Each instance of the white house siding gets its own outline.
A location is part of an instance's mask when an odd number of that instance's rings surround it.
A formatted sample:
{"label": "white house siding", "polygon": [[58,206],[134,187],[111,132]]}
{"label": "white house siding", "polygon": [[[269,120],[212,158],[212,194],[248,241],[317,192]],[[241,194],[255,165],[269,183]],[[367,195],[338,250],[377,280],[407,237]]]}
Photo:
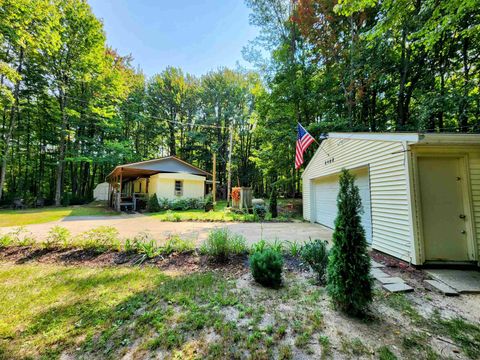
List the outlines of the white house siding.
{"label": "white house siding", "polygon": [[348,135],[344,138],[330,138],[324,141],[305,171],[303,175],[303,203],[304,219],[313,221],[311,213],[311,193],[312,181],[319,177],[339,173],[342,168],[352,169],[369,166],[371,198],[372,234],[372,247],[407,261],[411,260],[412,227],[409,218],[409,195],[407,189],[407,177],[404,142],[396,141],[349,139]]}
{"label": "white house siding", "polygon": [[478,261],[480,265],[480,152],[475,153],[471,153],[469,157],[470,166],[470,179],[472,190],[473,205],[474,217],[477,243]]}
{"label": "white house siding", "polygon": [[[160,173],[162,174],[157,174],[150,177],[149,186],[149,195],[156,193],[158,198],[176,199],[181,198],[203,198],[205,189],[205,177],[191,174],[179,173]],[[183,195],[180,197],[175,195],[175,180],[179,180],[183,181]]]}

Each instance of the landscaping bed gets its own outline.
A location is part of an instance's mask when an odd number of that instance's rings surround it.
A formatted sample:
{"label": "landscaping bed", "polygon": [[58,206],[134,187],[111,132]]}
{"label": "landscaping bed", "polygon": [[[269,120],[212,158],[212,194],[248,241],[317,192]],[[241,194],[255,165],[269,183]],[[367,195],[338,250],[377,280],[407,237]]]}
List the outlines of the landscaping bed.
{"label": "landscaping bed", "polygon": [[451,299],[416,287],[413,294],[393,295],[376,288],[373,303],[367,316],[361,319],[349,317],[333,309],[324,287],[317,285],[315,276],[298,257],[286,255],[281,288],[276,289],[264,288],[254,281],[249,271],[247,254],[230,255],[227,263],[218,263],[196,251],[176,252],[147,259],[138,265],[138,254],[109,250],[102,252],[80,249],[41,249],[29,246],[11,246],[0,249],[0,358],[22,358],[26,357],[115,359],[125,356],[129,358],[192,358],[316,359],[323,358],[406,359],[479,358],[480,330],[466,304],[475,299],[474,295]]}

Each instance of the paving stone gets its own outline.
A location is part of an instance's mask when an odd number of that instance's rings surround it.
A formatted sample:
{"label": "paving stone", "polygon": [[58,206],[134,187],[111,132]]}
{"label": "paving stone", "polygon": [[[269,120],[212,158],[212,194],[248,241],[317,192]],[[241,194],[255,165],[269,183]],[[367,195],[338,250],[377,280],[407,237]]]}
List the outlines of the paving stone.
{"label": "paving stone", "polygon": [[480,293],[480,272],[475,270],[465,270],[443,269],[433,269],[426,272],[434,278],[434,279],[446,284],[455,290],[460,293]]}
{"label": "paving stone", "polygon": [[373,277],[377,279],[378,278],[383,278],[390,277],[390,275],[376,268],[372,268],[370,272]]}
{"label": "paving stone", "polygon": [[384,283],[383,288],[390,292],[395,293],[412,292],[414,289],[410,286],[404,283],[395,283],[391,284],[385,284]]}
{"label": "paving stone", "polygon": [[396,277],[382,277],[380,278],[376,278],[380,283],[385,284],[392,284],[396,283],[400,284],[405,282],[404,281],[402,278]]}
{"label": "paving stone", "polygon": [[441,293],[447,296],[458,296],[459,294],[456,290],[445,284],[439,281],[435,280],[425,280],[424,282],[426,287],[434,291],[440,292]]}
{"label": "paving stone", "polygon": [[372,269],[379,268],[383,268],[386,266],[373,260],[371,260],[371,265]]}

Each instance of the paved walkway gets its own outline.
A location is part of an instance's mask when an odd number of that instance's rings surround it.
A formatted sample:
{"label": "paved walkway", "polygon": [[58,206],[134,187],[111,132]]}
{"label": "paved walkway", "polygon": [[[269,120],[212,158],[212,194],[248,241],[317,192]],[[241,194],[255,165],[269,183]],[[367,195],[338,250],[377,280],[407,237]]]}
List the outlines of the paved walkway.
{"label": "paved walkway", "polygon": [[[61,220],[42,224],[26,225],[26,230],[32,233],[35,238],[39,240],[44,239],[52,227],[58,225],[68,228],[73,236],[99,226],[114,226],[119,232],[122,239],[130,238],[141,232],[147,231],[160,242],[164,241],[168,236],[176,234],[184,238],[189,238],[199,244],[205,239],[212,228],[226,227],[235,233],[241,234],[245,236],[249,244],[256,242],[262,238],[266,240],[298,241],[303,242],[310,238],[330,240],[332,235],[332,230],[321,225],[301,222],[283,223],[251,223],[229,222],[163,222],[151,217],[143,215],[129,215],[125,214],[120,216],[109,216],[67,217]],[[0,227],[0,235],[11,231],[16,227]]]}

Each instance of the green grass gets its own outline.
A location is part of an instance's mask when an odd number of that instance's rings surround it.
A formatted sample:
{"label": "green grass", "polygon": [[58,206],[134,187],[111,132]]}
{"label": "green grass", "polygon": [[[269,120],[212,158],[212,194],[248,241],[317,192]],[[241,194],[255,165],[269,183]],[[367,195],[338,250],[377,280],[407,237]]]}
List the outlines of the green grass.
{"label": "green grass", "polygon": [[[236,221],[245,222],[251,222],[256,221],[254,214],[244,214],[232,212],[226,209],[227,205],[227,201],[217,201],[214,210],[206,212],[202,209],[166,211],[162,211],[154,213],[145,214],[161,221],[207,221],[230,222]],[[279,217],[273,220],[278,221],[288,221],[294,218],[297,219],[301,219],[301,216],[294,216],[288,217],[279,215]],[[264,221],[271,221],[272,219],[268,218]]]}
{"label": "green grass", "polygon": [[74,216],[90,216],[113,215],[118,215],[118,213],[111,211],[102,204],[96,203],[85,205],[80,205],[64,207],[47,207],[35,209],[17,210],[0,210],[0,227],[15,226],[22,226],[32,224],[37,224],[57,221],[65,217]]}

